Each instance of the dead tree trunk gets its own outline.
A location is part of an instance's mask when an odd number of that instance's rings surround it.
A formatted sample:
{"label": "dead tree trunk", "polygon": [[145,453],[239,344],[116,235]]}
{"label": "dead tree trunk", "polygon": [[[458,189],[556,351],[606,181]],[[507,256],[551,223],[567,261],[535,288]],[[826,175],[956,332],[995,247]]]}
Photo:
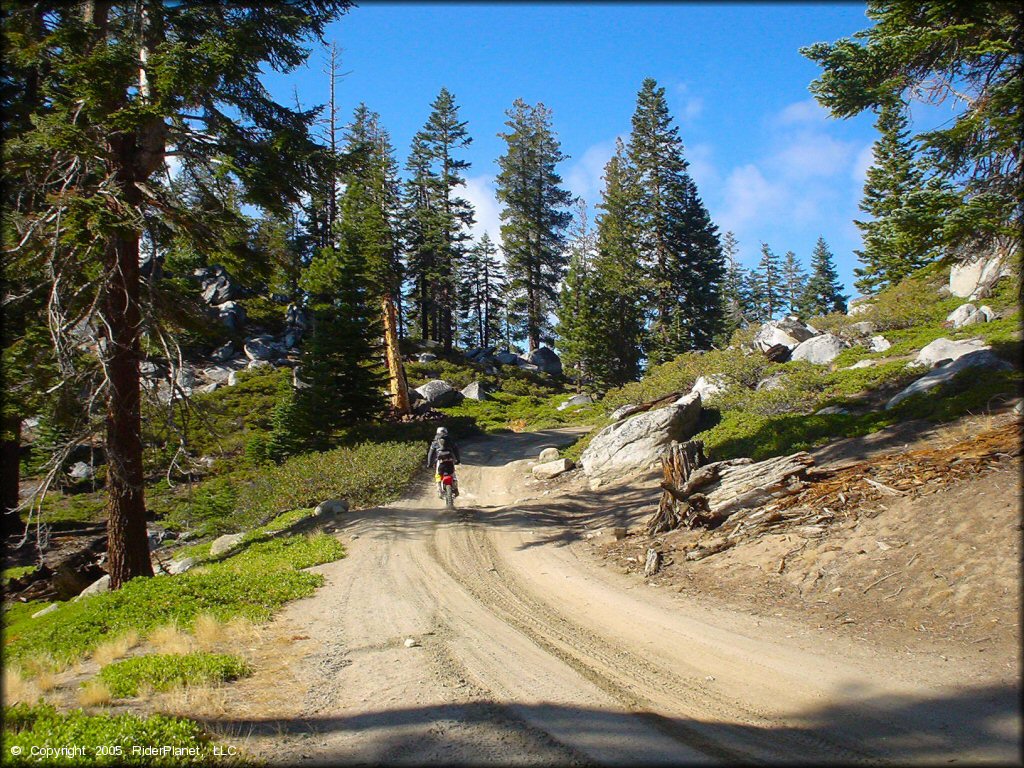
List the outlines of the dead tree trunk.
{"label": "dead tree trunk", "polygon": [[673,441],[669,449],[662,457],[663,480],[661,484],[663,492],[657,511],[647,523],[646,532],[651,536],[678,528],[690,508],[690,500],[682,492],[693,472],[707,462],[702,441],[692,440],[683,444]]}
{"label": "dead tree trunk", "polygon": [[392,404],[397,414],[402,416],[407,415],[411,412],[407,383],[399,346],[399,341],[396,324],[396,314],[394,305],[389,296],[382,298],[385,335],[385,342],[387,362],[390,378],[390,389],[392,397]]}

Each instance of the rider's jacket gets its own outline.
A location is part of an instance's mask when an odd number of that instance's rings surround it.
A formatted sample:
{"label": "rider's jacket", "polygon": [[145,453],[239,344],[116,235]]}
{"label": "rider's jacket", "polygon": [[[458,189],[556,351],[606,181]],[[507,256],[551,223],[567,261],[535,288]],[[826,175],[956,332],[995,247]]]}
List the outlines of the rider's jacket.
{"label": "rider's jacket", "polygon": [[431,444],[428,452],[427,463],[427,467],[434,467],[439,453],[443,450],[449,450],[453,455],[456,463],[461,463],[459,452],[457,447],[452,439],[448,437],[442,437],[440,438],[435,438]]}

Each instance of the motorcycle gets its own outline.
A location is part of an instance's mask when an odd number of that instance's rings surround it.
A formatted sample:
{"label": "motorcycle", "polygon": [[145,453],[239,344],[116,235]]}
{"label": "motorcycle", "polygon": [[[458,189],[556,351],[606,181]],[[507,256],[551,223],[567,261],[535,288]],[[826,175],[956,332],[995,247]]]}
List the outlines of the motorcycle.
{"label": "motorcycle", "polygon": [[456,488],[454,462],[450,461],[439,461],[437,467],[435,475],[435,481],[439,483],[439,494],[445,501],[446,508],[450,509],[454,509],[454,499],[458,492]]}

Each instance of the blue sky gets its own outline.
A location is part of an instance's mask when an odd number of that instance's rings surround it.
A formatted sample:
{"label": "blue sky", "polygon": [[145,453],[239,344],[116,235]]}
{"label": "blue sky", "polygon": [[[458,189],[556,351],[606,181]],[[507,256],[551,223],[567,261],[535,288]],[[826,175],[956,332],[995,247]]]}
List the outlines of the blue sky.
{"label": "blue sky", "polygon": [[[828,241],[849,294],[860,233],[853,224],[876,134],[870,113],[846,121],[832,120],[813,100],[807,88],[820,69],[797,52],[801,46],[847,36],[870,25],[862,4],[680,3],[640,4],[599,3],[424,4],[371,2],[353,10],[329,28],[326,38],[341,47],[343,78],[337,94],[344,121],[360,101],[381,114],[403,165],[413,134],[422,127],[440,87],[447,87],[455,96],[474,142],[462,156],[471,162],[464,194],[477,209],[476,235],[486,229],[498,239],[499,210],[493,196],[493,181],[504,142],[495,135],[504,129],[505,112],[516,98],[548,105],[567,160],[559,168],[567,187],[587,200],[592,212],[600,197],[602,171],[618,136],[626,138],[642,79],[653,76],[664,88],[700,193],[720,231],[732,230],[739,240],[741,261],[748,267],[756,264],[764,240],[780,255],[791,249],[806,264],[819,234]],[[265,81],[277,98],[291,104],[295,90],[305,107],[328,101],[323,52],[315,49],[306,67],[284,76],[271,73]]]}

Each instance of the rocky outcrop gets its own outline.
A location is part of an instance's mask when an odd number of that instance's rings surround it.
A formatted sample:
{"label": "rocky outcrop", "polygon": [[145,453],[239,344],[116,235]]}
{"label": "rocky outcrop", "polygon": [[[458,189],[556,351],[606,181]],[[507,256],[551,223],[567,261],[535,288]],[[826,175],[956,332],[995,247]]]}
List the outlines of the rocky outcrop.
{"label": "rocky outcrop", "polygon": [[553,376],[561,376],[563,370],[562,363],[558,355],[552,350],[545,346],[541,346],[536,349],[527,355],[521,357],[527,364],[535,366],[541,371]]}
{"label": "rocky outcrop", "polygon": [[935,340],[921,349],[912,364],[920,366],[931,367],[946,361],[956,360],[965,355],[978,351],[991,349],[979,338],[955,341],[943,337]]}
{"label": "rocky outcrop", "polygon": [[1005,259],[1002,254],[988,254],[954,266],[950,270],[949,288],[952,295],[963,298],[978,299],[991,295],[991,291],[1000,278],[1011,274],[1009,259]]}
{"label": "rocky outcrop", "polygon": [[494,354],[494,360],[501,365],[516,365],[519,360],[518,356],[506,350]]}
{"label": "rocky outcrop", "polygon": [[754,344],[761,352],[765,352],[777,344],[782,344],[792,350],[802,342],[816,335],[816,330],[793,317],[788,317],[782,320],[766,322],[760,329],[754,339]]}
{"label": "rocky outcrop", "polygon": [[695,433],[702,413],[700,393],[690,393],[669,406],[645,412],[608,426],[595,436],[581,457],[581,464],[585,473],[593,481],[602,482],[648,468],[658,461],[663,450],[674,440],[679,441],[687,439]]}
{"label": "rocky outcrop", "polygon": [[979,308],[970,303],[966,303],[950,312],[945,321],[950,324],[954,330],[962,327],[982,323],[989,322],[996,316],[991,308],[987,306],[983,306]]}
{"label": "rocky outcrop", "polygon": [[491,400],[489,388],[484,384],[478,381],[471,383],[461,390],[461,394],[464,398],[479,401]]}
{"label": "rocky outcrop", "polygon": [[224,554],[240,546],[244,539],[245,533],[231,534],[223,535],[214,540],[210,548],[210,556],[218,556]]}
{"label": "rocky outcrop", "polygon": [[273,337],[265,335],[250,338],[245,341],[243,348],[246,357],[253,361],[269,361],[278,357],[280,351],[274,343]]}
{"label": "rocky outcrop", "polygon": [[345,499],[332,499],[321,502],[314,510],[314,515],[318,517],[335,516],[349,512],[349,502]]}
{"label": "rocky outcrop", "polygon": [[212,359],[217,362],[226,362],[232,359],[236,353],[233,341],[229,341],[216,349],[211,355]]}
{"label": "rocky outcrop", "polygon": [[971,368],[979,368],[991,370],[1011,370],[1012,366],[997,356],[987,348],[983,348],[960,355],[956,359],[935,368],[915,381],[887,402],[885,409],[890,410],[912,395],[930,391],[949,382],[958,374]]}
{"label": "rocky outcrop", "polygon": [[538,462],[545,463],[557,460],[559,457],[559,452],[557,448],[549,447],[541,451],[538,457]]}
{"label": "rocky outcrop", "polygon": [[214,307],[222,324],[230,330],[237,331],[241,330],[244,326],[246,319],[246,315],[244,307],[239,303],[235,301],[228,301],[214,306]]}
{"label": "rocky outcrop", "polygon": [[729,382],[728,378],[722,374],[713,374],[709,376],[699,376],[693,386],[690,392],[696,392],[700,394],[702,402],[727,391]]}
{"label": "rocky outcrop", "polygon": [[814,336],[802,342],[793,350],[791,358],[793,360],[810,362],[814,364],[823,365],[831,363],[842,351],[848,347],[847,343],[837,336],[829,333]]}
{"label": "rocky outcrop", "polygon": [[876,335],[871,337],[868,343],[868,348],[873,352],[883,352],[889,349],[893,345],[881,335]]}
{"label": "rocky outcrop", "polygon": [[562,474],[574,468],[575,464],[572,460],[563,458],[541,464],[535,465],[532,469],[533,476],[542,479],[550,479]]}
{"label": "rocky outcrop", "polygon": [[858,297],[849,301],[847,305],[847,316],[857,316],[868,312],[872,306],[870,297]]}
{"label": "rocky outcrop", "polygon": [[442,380],[431,380],[415,390],[423,399],[428,406],[433,407],[447,407],[457,404],[463,398],[459,391],[454,389],[446,382]]}
{"label": "rocky outcrop", "polygon": [[561,411],[574,406],[593,404],[594,400],[593,396],[589,394],[578,394],[564,401],[557,406],[557,410]]}
{"label": "rocky outcrop", "polygon": [[755,391],[769,391],[781,389],[785,386],[786,374],[780,371],[769,376],[757,383],[755,387]]}

